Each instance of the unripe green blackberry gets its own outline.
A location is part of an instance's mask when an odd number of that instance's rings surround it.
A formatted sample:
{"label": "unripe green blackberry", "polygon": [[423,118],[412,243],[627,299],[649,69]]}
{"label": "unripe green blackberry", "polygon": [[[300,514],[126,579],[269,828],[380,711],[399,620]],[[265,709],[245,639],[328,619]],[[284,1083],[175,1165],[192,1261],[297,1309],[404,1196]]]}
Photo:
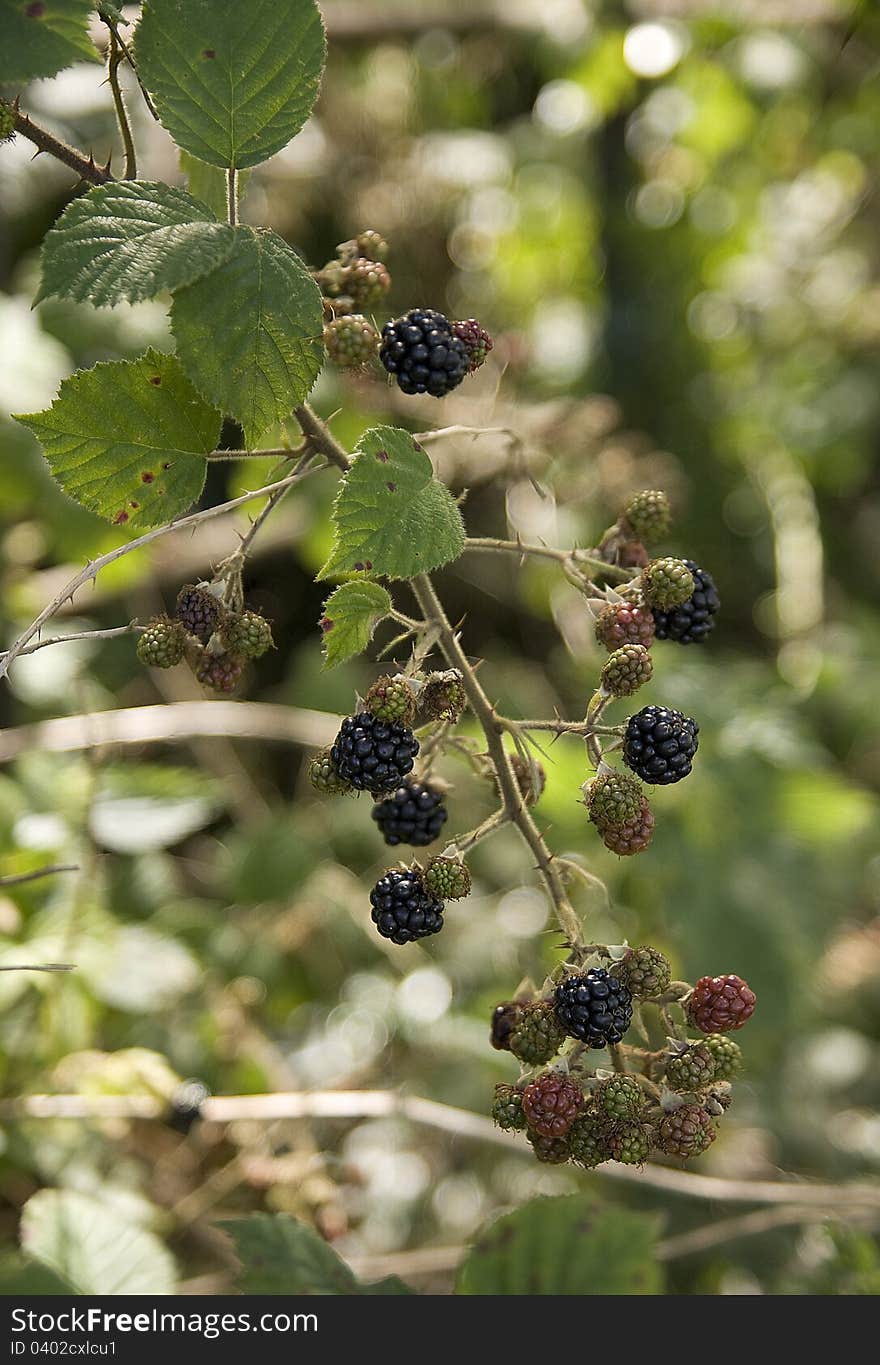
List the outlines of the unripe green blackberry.
{"label": "unripe green blackberry", "polygon": [[523,1110],[522,1097],[522,1092],[507,1084],[496,1084],[494,1098],[491,1110],[492,1117],[496,1125],[504,1130],[523,1131],[526,1127],[526,1118]]}
{"label": "unripe green blackberry", "polygon": [[648,1158],[654,1145],[655,1135],[652,1127],[636,1120],[628,1120],[617,1124],[609,1131],[608,1144],[613,1159],[625,1165],[642,1165]]}
{"label": "unripe green blackberry", "polygon": [[716,1138],[717,1131],[711,1115],[703,1106],[696,1104],[685,1104],[664,1116],[657,1131],[657,1144],[661,1151],[687,1159],[702,1154]]}
{"label": "unripe green blackberry", "polygon": [[241,655],[249,659],[258,659],[275,646],[270,623],[259,613],[247,610],[240,613],[231,611],[225,618],[221,628],[221,638],[228,652]]}
{"label": "unripe green blackberry", "polygon": [[614,650],[627,643],[640,644],[648,648],[654,640],[655,630],[654,618],[649,609],[643,604],[623,601],[618,603],[609,603],[598,615],[595,622],[595,632],[597,640],[610,651]]}
{"label": "unripe green blackberry", "polygon": [[608,826],[600,829],[601,839],[608,849],[619,856],[632,856],[645,851],[649,846],[653,836],[655,821],[650,805],[646,797],[642,797],[638,814],[620,825]]}
{"label": "unripe green blackberry", "polygon": [[657,949],[649,945],[640,945],[628,951],[625,957],[614,965],[615,975],[626,984],[631,993],[636,996],[650,998],[663,994],[669,986],[671,978],[671,965],[665,955]]}
{"label": "unripe green blackberry", "polygon": [[469,870],[463,862],[458,859],[439,857],[431,858],[426,868],[424,876],[424,884],[434,895],[443,900],[459,900],[468,896],[471,889],[471,879]]}
{"label": "unripe green blackberry", "polygon": [[581,1111],[570,1128],[567,1138],[571,1159],[583,1167],[591,1169],[610,1159],[612,1154],[609,1142],[609,1123],[592,1107]]}
{"label": "unripe green blackberry", "polygon": [[456,724],[467,706],[467,700],[460,671],[454,669],[431,673],[425,681],[418,694],[418,704],[420,712],[428,719],[447,719]]}
{"label": "unripe green blackberry", "polygon": [[351,313],[333,318],[324,327],[324,343],[331,361],[341,368],[357,368],[365,366],[377,357],[380,340],[378,332],[362,314]]}
{"label": "unripe green blackberry", "polygon": [[15,130],[14,109],[5,101],[0,99],[0,141],[6,141],[10,139],[14,136]]}
{"label": "unripe green blackberry", "polygon": [[668,498],[664,491],[657,490],[644,490],[634,494],[629,500],[624,508],[621,519],[632,531],[637,539],[650,544],[662,539],[668,534],[671,524],[672,514]]}
{"label": "unripe green blackberry", "polygon": [[344,284],[341,291],[351,297],[358,308],[372,308],[380,303],[391,287],[391,277],[383,263],[359,256],[346,265],[344,271]]}
{"label": "unripe green blackberry", "polygon": [[535,1132],[528,1132],[527,1135],[537,1160],[543,1163],[552,1164],[563,1164],[569,1161],[571,1157],[571,1151],[568,1135],[557,1137],[547,1137]]}
{"label": "unripe green blackberry", "polygon": [[214,654],[204,649],[198,659],[195,675],[199,683],[215,691],[228,694],[234,691],[240,680],[245,666],[245,659],[241,656],[229,653]]}
{"label": "unripe green blackberry", "polygon": [[138,639],[136,650],[139,661],[148,666],[163,668],[173,667],[182,660],[184,653],[186,633],[179,622],[163,617],[150,622]]}
{"label": "unripe green blackberry", "polygon": [[377,679],[369,689],[364,700],[364,709],[377,719],[389,723],[395,723],[410,727],[416,713],[416,699],[413,690],[404,678],[385,675]]}
{"label": "unripe green blackberry", "polygon": [[613,1120],[628,1120],[636,1118],[644,1107],[646,1102],[645,1094],[637,1079],[633,1076],[625,1074],[617,1074],[600,1081],[593,1094],[594,1105],[598,1112]]}
{"label": "unripe green blackberry", "polygon": [[586,803],[590,818],[600,829],[622,825],[630,822],[640,814],[643,797],[642,787],[637,780],[624,773],[616,772],[602,773],[591,782],[586,794]]}
{"label": "unripe green blackberry", "polygon": [[638,644],[627,644],[614,651],[607,660],[601,672],[601,683],[604,691],[616,697],[630,696],[650,680],[653,670],[653,662],[649,651],[645,646]]}
{"label": "unripe green blackberry", "polygon": [[686,1051],[673,1054],[666,1062],[665,1075],[668,1086],[675,1091],[690,1093],[703,1088],[716,1078],[716,1066],[713,1055],[702,1042],[691,1044]]}
{"label": "unripe green blackberry", "polygon": [[641,590],[645,600],[649,607],[666,611],[681,605],[691,597],[695,589],[693,575],[683,560],[670,557],[664,557],[650,562],[641,574]]}
{"label": "unripe green blackberry", "polygon": [[710,1034],[704,1038],[702,1044],[712,1056],[715,1068],[714,1079],[718,1081],[731,1081],[742,1068],[743,1061],[742,1050],[737,1042],[724,1034]]}
{"label": "unripe green blackberry", "polygon": [[523,1010],[523,1005],[517,1001],[509,1001],[498,1004],[493,1010],[490,1027],[490,1045],[497,1050],[511,1050],[511,1037],[517,1026]]}
{"label": "unripe green blackberry", "polygon": [[327,795],[348,794],[354,791],[351,785],[340,777],[332,761],[330,748],[328,747],[319,751],[310,759],[307,770],[308,779],[313,787],[321,793]]}
{"label": "unripe green blackberry", "polygon": [[528,1065],[543,1065],[557,1055],[566,1036],[556,1017],[552,1004],[539,1001],[523,1006],[516,1024],[510,1036],[510,1050],[522,1061]]}
{"label": "unripe green blackberry", "polygon": [[206,583],[184,585],[177,597],[176,614],[178,620],[189,634],[206,644],[223,619],[224,609],[219,599],[210,590]]}
{"label": "unripe green blackberry", "polygon": [[371,229],[365,229],[360,232],[355,240],[358,255],[374,261],[384,260],[389,253],[389,247],[387,242],[379,232]]}

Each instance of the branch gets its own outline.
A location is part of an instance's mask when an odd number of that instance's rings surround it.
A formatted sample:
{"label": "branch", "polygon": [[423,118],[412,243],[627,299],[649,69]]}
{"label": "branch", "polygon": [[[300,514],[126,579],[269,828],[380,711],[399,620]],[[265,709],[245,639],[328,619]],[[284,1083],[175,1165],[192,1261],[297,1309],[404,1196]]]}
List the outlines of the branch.
{"label": "branch", "polygon": [[6,888],[27,883],[63,872],[76,872],[80,870],[78,865],[70,864],[53,864],[26,873],[16,874],[0,877],[0,888]]}
{"label": "branch", "polygon": [[185,742],[194,738],[225,738],[294,744],[316,749],[332,743],[341,719],[333,714],[282,705],[221,699],[208,701],[187,701],[120,709],[63,717],[0,732],[0,764],[13,760],[23,753],[36,749],[52,753],[75,752],[112,745],[135,745]]}
{"label": "branch", "polygon": [[17,100],[11,107],[15,130],[34,144],[40,152],[45,152],[72,169],[82,180],[95,185],[104,184],[114,179],[109,169],[109,164],[105,167],[97,166],[91,153],[88,157],[80,151],[66,143],[35,122],[20,109]]}
{"label": "branch", "polygon": [[[141,632],[146,628],[133,622],[125,626],[105,629],[86,630],[42,639],[20,650],[18,657],[23,657],[34,653],[46,647],[77,641],[88,640],[104,640]],[[0,651],[0,662],[6,658],[8,652]]]}
{"label": "branch", "polygon": [[83,586],[94,579],[102,569],[128,554],[171,532],[194,527],[209,519],[222,515],[261,496],[271,496],[279,490],[285,489],[321,466],[313,466],[307,469],[297,469],[281,480],[240,496],[225,503],[186,516],[152,529],[134,540],[112,550],[92,561],[67,582],[57,595],[41,612],[0,659],[0,679],[6,675],[11,664],[22,652],[47,621],[53,617],[65,601],[69,600]]}
{"label": "branch", "polygon": [[529,556],[548,558],[568,566],[587,569],[591,572],[621,582],[631,581],[640,570],[624,568],[610,564],[600,558],[580,549],[564,550],[537,544],[530,544],[517,540],[512,541],[493,538],[467,538],[464,551],[513,553],[522,559]]}
{"label": "branch", "polygon": [[[200,1110],[203,1121],[222,1124],[238,1121],[271,1122],[281,1119],[312,1119],[343,1120],[374,1117],[397,1117],[465,1139],[485,1142],[527,1155],[520,1136],[497,1129],[489,1117],[429,1099],[384,1090],[352,1091],[339,1090],[209,1097]],[[642,1169],[609,1162],[595,1169],[596,1176],[673,1194],[714,1201],[817,1210],[858,1215],[880,1210],[880,1182],[822,1184],[805,1181],[793,1175],[775,1181],[743,1180],[709,1176],[675,1168],[646,1164]],[[155,1095],[132,1096],[61,1094],[34,1094],[0,1101],[0,1121],[38,1120],[162,1119],[167,1112],[167,1101]]]}
{"label": "branch", "polygon": [[410,583],[426,623],[436,629],[441,649],[450,667],[457,668],[461,673],[467,699],[483,730],[489,754],[493,762],[505,809],[517,827],[532,853],[549,892],[561,928],[571,946],[579,947],[582,941],[580,923],[566,892],[561,878],[545,842],[525,804],[503,740],[503,728],[468,659],[445,613],[429,576],[423,573]]}
{"label": "branch", "polygon": [[324,456],[327,461],[335,465],[344,472],[348,470],[351,462],[345,450],[333,436],[325,422],[316,414],[308,403],[295,408],[294,413],[304,435],[316,452]]}
{"label": "branch", "polygon": [[110,37],[107,60],[108,80],[111,88],[118,127],[123,146],[124,156],[123,179],[132,180],[137,178],[137,164],[135,144],[119,78],[119,65],[127,59],[114,26],[109,25]]}

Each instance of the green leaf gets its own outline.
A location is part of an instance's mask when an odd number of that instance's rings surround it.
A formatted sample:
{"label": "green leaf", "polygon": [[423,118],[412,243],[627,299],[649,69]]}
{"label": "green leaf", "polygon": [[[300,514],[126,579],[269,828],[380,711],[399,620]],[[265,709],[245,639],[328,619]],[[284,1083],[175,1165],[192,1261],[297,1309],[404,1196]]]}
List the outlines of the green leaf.
{"label": "green leaf", "polygon": [[88,16],[94,7],[90,0],[46,0],[42,3],[32,3],[28,0],[0,0],[0,83],[20,83],[36,77],[49,77],[75,62],[86,59],[96,61],[101,59],[87,33]]}
{"label": "green leaf", "polygon": [[21,1236],[23,1249],[30,1257],[48,1267],[70,1283],[76,1293],[108,1295],[129,1294],[173,1294],[176,1286],[175,1268],[171,1257],[157,1237],[133,1223],[99,1200],[72,1190],[43,1189],[29,1199],[22,1213]]}
{"label": "green leaf", "polygon": [[242,423],[249,443],[289,416],[293,408],[306,397],[322,366],[324,356],[322,308],[319,289],[296,254],[274,233],[238,227],[235,249],[226,262],[209,275],[176,293],[170,317],[181,361],[202,394]]}
{"label": "green leaf", "polygon": [[458,557],[464,548],[465,532],[459,509],[447,488],[435,478],[429,457],[410,433],[383,425],[365,432],[360,441],[350,469],[346,474],[335,499],[332,516],[335,537],[333,549],[318,578],[325,578],[365,571],[395,579],[407,579],[436,568]]}
{"label": "green leaf", "polygon": [[323,25],[315,0],[250,0],[246,3],[217,4],[217,0],[151,0],[144,7],[135,42],[140,75],[152,95],[161,120],[179,146],[213,166],[237,168],[259,164],[286,145],[303,126],[317,97],[326,48]]}
{"label": "green leaf", "polygon": [[655,1219],[617,1207],[602,1207],[586,1196],[578,1194],[554,1198],[538,1198],[487,1224],[459,1271],[456,1293],[474,1295],[645,1295],[662,1293],[663,1273],[655,1258]]}
{"label": "green leaf", "polygon": [[310,1228],[285,1214],[255,1214],[247,1217],[220,1222],[219,1226],[229,1234],[241,1264],[238,1286],[243,1294],[292,1295],[407,1295],[413,1291],[395,1276],[370,1284],[362,1283],[339,1256]]}
{"label": "green leaf", "polygon": [[54,1272],[36,1262],[30,1261],[16,1252],[6,1252],[0,1260],[0,1296],[6,1297],[51,1296],[70,1296],[71,1286]]}
{"label": "green leaf", "polygon": [[180,189],[149,182],[119,182],[94,188],[70,204],[45,239],[42,255],[43,278],[36,302],[53,295],[112,308],[119,301],[135,302],[153,297],[161,291],[178,289],[209,273],[230,255],[236,242],[234,229],[215,220],[209,208]]}
{"label": "green leaf", "polygon": [[52,473],[66,492],[83,506],[118,525],[149,526],[163,523],[185,512],[202,492],[207,466],[204,456],[214,448],[222,418],[198,396],[176,358],[150,350],[134,361],[107,362],[77,372],[62,383],[57,397],[46,412],[16,417],[41,441]]}
{"label": "green leaf", "polygon": [[324,612],[320,622],[326,668],[332,668],[361,653],[367,646],[377,625],[391,611],[392,603],[386,588],[367,579],[347,582],[335,590],[324,604]]}
{"label": "green leaf", "polygon": [[[227,218],[227,194],[226,177],[222,169],[209,165],[182,149],[179,154],[179,162],[180,170],[186,177],[188,191],[191,195],[209,208],[216,219],[225,223]],[[243,175],[239,179],[239,195],[241,195]]]}

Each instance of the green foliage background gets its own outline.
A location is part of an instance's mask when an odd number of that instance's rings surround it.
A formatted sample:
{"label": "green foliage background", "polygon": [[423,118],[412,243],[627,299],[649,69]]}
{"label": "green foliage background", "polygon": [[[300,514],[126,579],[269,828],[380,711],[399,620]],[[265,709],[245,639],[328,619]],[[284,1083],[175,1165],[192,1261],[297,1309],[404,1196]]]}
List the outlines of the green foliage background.
{"label": "green foliage background", "polygon": [[[447,0],[438,24],[419,30],[411,4],[364,0],[361,32],[331,34],[329,69],[315,116],[291,146],[249,176],[243,220],[268,224],[315,266],[364,224],[391,239],[392,313],[420,303],[482,319],[499,340],[489,366],[441,407],[326,370],[314,398],[349,449],[368,426],[459,424],[515,429],[523,449],[500,436],[435,443],[430,452],[464,506],[469,532],[592,544],[632,487],[666,486],[679,510],[673,549],[712,569],[725,605],[719,630],[699,653],[658,644],[656,678],[644,696],[694,713],[702,724],[700,763],[687,783],[657,796],[657,837],[645,858],[618,862],[599,845],[575,799],[586,770],[576,742],[552,747],[541,811],[556,848],[581,856],[612,888],[613,911],[580,892],[600,939],[657,942],[685,977],[736,970],[756,988],[761,1003],[742,1040],[749,1065],[720,1138],[699,1169],[734,1177],[772,1176],[779,1167],[832,1181],[877,1173],[880,1005],[877,831],[878,450],[880,20],[867,9],[777,3],[769,25],[741,22],[734,1],[713,8],[567,1],[522,26]],[[51,648],[18,663],[0,700],[0,853],[4,873],[70,859],[85,873],[2,893],[0,961],[73,959],[70,978],[0,977],[0,1083],[6,1096],[37,1090],[168,1093],[179,1076],[199,1075],[217,1095],[305,1088],[398,1089],[485,1113],[494,1080],[509,1079],[511,1061],[487,1048],[490,1006],[555,960],[545,901],[512,834],[478,850],[476,890],[427,948],[385,949],[368,924],[366,889],[388,860],[362,800],[323,806],[303,783],[303,748],[235,739],[50,752],[33,726],[50,719],[200,696],[179,674],[146,675],[125,640]],[[225,1292],[234,1272],[214,1219],[282,1211],[314,1225],[352,1259],[469,1242],[488,1215],[537,1195],[586,1191],[657,1215],[657,1236],[676,1236],[719,1210],[565,1171],[388,1117],[355,1122],[236,1123],[182,1137],[159,1124],[9,1123],[0,1134],[3,1232],[16,1238],[21,1207],[60,1188],[105,1205],[158,1246],[158,1272]],[[173,347],[163,305],[122,304],[110,313],[48,298],[32,312],[39,244],[70,196],[70,174],[18,140],[0,148],[0,396],[5,411],[40,411],[72,369]],[[469,557],[442,575],[443,594],[491,693],[510,714],[578,714],[599,670],[582,603],[551,568]],[[249,598],[273,620],[278,650],[250,670],[246,699],[344,713],[376,673],[361,659],[324,674],[316,625],[326,589],[312,581],[329,554],[332,481],[309,481],[263,531],[248,573]],[[77,566],[126,536],[71,503],[51,480],[29,432],[4,419],[0,431],[0,612],[10,640]],[[877,1252],[867,1232],[830,1233],[819,1224],[767,1232],[666,1263],[671,1293],[865,1293],[877,1289]],[[179,586],[230,551],[240,519],[124,558],[61,618],[65,630],[116,625],[169,606]],[[28,108],[104,159],[115,138],[100,66],[81,66],[28,90]],[[176,152],[132,100],[147,180],[176,179]],[[211,466],[200,506],[221,501],[270,477],[272,468]],[[461,768],[451,768],[455,828],[476,824],[492,803]],[[448,1291],[452,1273],[424,1273],[418,1286]]]}

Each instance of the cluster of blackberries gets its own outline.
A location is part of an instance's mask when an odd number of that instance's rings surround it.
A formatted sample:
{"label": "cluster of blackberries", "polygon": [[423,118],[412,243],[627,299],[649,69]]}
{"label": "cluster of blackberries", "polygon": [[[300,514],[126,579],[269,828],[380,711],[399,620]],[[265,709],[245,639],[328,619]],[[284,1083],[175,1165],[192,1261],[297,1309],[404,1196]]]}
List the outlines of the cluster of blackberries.
{"label": "cluster of blackberries", "polygon": [[247,660],[261,658],[273,645],[271,626],[261,615],[253,611],[232,609],[223,600],[224,584],[186,584],[178,595],[174,618],[160,617],[151,621],[138,637],[137,654],[141,662],[151,667],[170,668],[186,660],[199,682],[213,690],[226,693],[233,691],[241,677]]}
{"label": "cluster of blackberries", "polygon": [[[590,1073],[580,1060],[511,1084],[496,1085],[492,1114],[500,1128],[525,1132],[538,1160],[555,1164],[572,1161],[589,1169],[609,1160],[640,1165],[653,1153],[689,1158],[701,1154],[717,1136],[717,1122],[730,1104],[730,1083],[742,1065],[741,1050],[726,1033],[741,1026],[754,1010],[755,995],[739,977],[702,978],[691,992],[678,983],[664,1000],[676,999],[688,1018],[706,1037],[670,1041],[667,1052],[641,1051],[638,1072]],[[670,962],[656,948],[644,945],[627,951],[612,969],[576,970],[564,976],[549,999],[507,1001],[494,1009],[490,1039],[495,1048],[512,1052],[527,1067],[543,1067],[557,1055],[568,1036],[593,1049],[618,1044],[630,1026],[634,995],[647,1004],[670,989]]]}

